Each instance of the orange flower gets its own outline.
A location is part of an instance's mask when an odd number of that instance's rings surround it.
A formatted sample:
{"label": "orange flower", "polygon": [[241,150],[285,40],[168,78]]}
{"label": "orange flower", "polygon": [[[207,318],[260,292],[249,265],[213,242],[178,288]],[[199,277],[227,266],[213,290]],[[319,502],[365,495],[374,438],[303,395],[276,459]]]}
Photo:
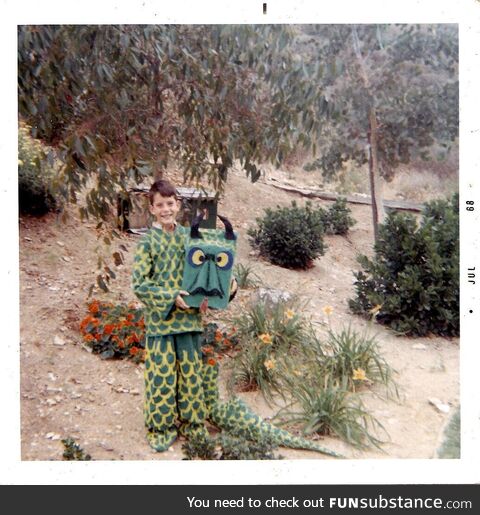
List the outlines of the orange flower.
{"label": "orange flower", "polygon": [[124,341],[119,339],[118,342],[118,347],[120,348],[124,348],[125,344]]}
{"label": "orange flower", "polygon": [[130,355],[134,356],[138,353],[139,349],[138,347],[134,346],[132,347],[131,347],[129,351]]}
{"label": "orange flower", "polygon": [[272,338],[270,334],[266,333],[262,334],[257,337],[263,342],[261,343],[268,344],[266,345],[272,344]]}
{"label": "orange flower", "polygon": [[100,341],[100,340],[102,336],[102,335],[98,333],[95,335],[95,339],[98,341]]}
{"label": "orange flower", "polygon": [[90,303],[88,307],[88,311],[91,313],[97,313],[99,310],[99,302],[96,300],[94,300],[94,301]]}
{"label": "orange flower", "polygon": [[214,338],[217,343],[223,339],[223,336],[220,330],[217,329],[215,332],[215,334]]}
{"label": "orange flower", "polygon": [[225,338],[223,343],[224,343],[225,346],[231,346],[232,344],[230,340],[226,338]]}
{"label": "orange flower", "polygon": [[134,317],[135,316],[131,313],[130,313],[128,314],[127,315],[127,320],[132,321]]}
{"label": "orange flower", "polygon": [[112,324],[106,324],[104,328],[104,334],[108,335],[112,334],[114,327],[114,325]]}
{"label": "orange flower", "polygon": [[204,354],[213,354],[214,350],[211,346],[207,345],[203,346],[202,350]]}
{"label": "orange flower", "polygon": [[214,358],[209,358],[207,362],[210,365],[214,366],[217,362]]}
{"label": "orange flower", "polygon": [[84,336],[84,340],[88,342],[90,342],[94,340],[94,339],[93,335],[89,334],[88,334]]}

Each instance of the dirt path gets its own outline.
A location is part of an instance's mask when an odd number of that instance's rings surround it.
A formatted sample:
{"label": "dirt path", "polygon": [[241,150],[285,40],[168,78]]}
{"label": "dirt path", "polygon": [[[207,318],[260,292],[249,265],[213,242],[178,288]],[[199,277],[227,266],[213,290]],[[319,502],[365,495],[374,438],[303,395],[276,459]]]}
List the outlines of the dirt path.
{"label": "dirt path", "polygon": [[[86,296],[96,268],[96,239],[94,223],[81,223],[73,218],[64,225],[57,223],[54,215],[42,219],[25,218],[20,221],[21,432],[23,460],[61,460],[63,449],[60,439],[71,436],[96,460],[121,460],[182,459],[181,442],[177,442],[170,451],[160,454],[151,450],[144,439],[142,410],[143,367],[124,361],[104,361],[84,350],[77,328],[86,311]],[[452,408],[459,404],[459,358],[458,339],[396,337],[381,327],[375,327],[384,357],[395,370],[403,398],[402,402],[385,401],[369,392],[363,396],[368,407],[389,431],[391,441],[383,446],[383,450],[356,451],[335,438],[325,438],[323,444],[352,458],[432,458],[437,447],[439,435],[448,416],[429,403],[429,399],[437,398]],[[220,205],[220,212],[228,216],[239,233],[239,262],[253,263],[255,271],[264,284],[290,291],[306,303],[306,314],[311,316],[320,333],[325,332],[329,323],[334,329],[350,324],[357,329],[365,327],[365,322],[349,313],[346,301],[353,293],[353,271],[358,268],[355,259],[357,253],[370,253],[372,240],[370,209],[365,206],[352,206],[352,213],[357,222],[347,238],[332,236],[326,238],[328,250],[309,271],[289,271],[255,259],[247,242],[246,231],[265,207],[288,204],[296,197],[261,183],[252,186],[240,173],[231,173],[226,195]],[[123,236],[123,242],[129,250],[126,263],[121,268],[110,294],[101,298],[123,302],[134,299],[129,283],[132,252],[137,240],[132,236]],[[240,394],[256,412],[264,416],[272,414],[259,393]],[[281,449],[280,454],[287,458],[324,459],[318,453]],[[230,310],[239,309],[252,292],[242,291]],[[331,305],[335,310],[328,321],[320,308]],[[319,200],[318,205],[330,204]]]}

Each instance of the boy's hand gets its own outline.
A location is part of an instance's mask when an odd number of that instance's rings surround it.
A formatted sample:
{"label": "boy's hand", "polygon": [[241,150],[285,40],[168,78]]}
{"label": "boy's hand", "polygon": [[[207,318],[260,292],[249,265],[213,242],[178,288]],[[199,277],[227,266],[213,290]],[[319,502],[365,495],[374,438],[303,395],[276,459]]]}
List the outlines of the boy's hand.
{"label": "boy's hand", "polygon": [[188,309],[191,308],[187,305],[182,296],[187,296],[190,294],[186,291],[180,290],[179,294],[176,298],[175,300],[175,304],[178,308],[183,309]]}

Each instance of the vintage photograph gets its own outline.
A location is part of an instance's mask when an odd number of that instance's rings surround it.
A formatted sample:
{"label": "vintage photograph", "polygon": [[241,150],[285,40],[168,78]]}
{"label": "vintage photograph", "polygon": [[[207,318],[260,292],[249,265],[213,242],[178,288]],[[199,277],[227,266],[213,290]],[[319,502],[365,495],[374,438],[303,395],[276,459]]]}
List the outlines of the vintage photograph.
{"label": "vintage photograph", "polygon": [[273,24],[51,24],[18,26],[18,141],[21,461],[180,460],[271,460],[460,459],[459,111],[459,25],[453,23]]}

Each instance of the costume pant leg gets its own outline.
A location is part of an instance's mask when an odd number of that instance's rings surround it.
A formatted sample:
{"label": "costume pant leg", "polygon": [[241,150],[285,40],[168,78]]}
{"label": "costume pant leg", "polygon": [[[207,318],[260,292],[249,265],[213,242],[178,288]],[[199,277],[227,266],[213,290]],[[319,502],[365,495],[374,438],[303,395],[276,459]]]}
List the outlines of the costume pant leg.
{"label": "costume pant leg", "polygon": [[144,408],[145,424],[148,429],[147,439],[152,447],[158,451],[164,451],[174,442],[177,436],[177,430],[175,424],[175,419],[177,414],[176,401],[176,389],[177,385],[176,368],[176,360],[174,340],[171,335],[155,337],[147,336],[145,362],[145,399]]}
{"label": "costume pant leg", "polygon": [[195,434],[207,435],[207,431],[204,425],[206,417],[206,410],[202,383],[203,375],[203,369],[202,356],[200,342],[200,333],[191,332],[175,335],[177,366],[177,403],[179,418],[182,424],[179,431],[186,436],[191,436]]}

